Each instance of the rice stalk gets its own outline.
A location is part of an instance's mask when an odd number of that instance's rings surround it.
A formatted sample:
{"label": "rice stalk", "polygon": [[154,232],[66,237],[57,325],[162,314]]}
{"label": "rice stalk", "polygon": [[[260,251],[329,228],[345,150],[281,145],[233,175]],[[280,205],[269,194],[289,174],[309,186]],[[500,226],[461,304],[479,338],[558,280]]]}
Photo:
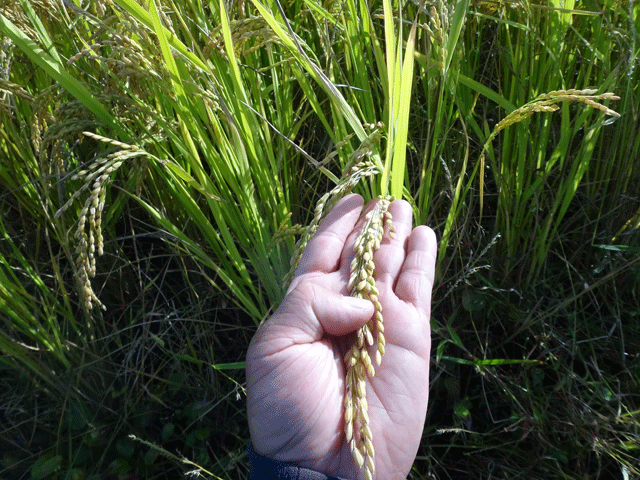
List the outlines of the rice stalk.
{"label": "rice stalk", "polygon": [[[367,347],[376,344],[375,364],[380,365],[385,351],[385,343],[382,307],[378,299],[379,292],[375,284],[373,255],[380,246],[386,224],[389,236],[393,238],[395,231],[392,224],[392,217],[388,209],[393,196],[379,197],[375,207],[366,214],[366,221],[354,245],[355,256],[352,262],[350,278],[347,287],[351,295],[369,300],[374,304],[375,316],[356,333],[356,337],[352,346],[345,356],[345,362],[347,367],[345,401],[345,434],[355,461],[359,467],[365,467],[366,479],[372,478],[374,471],[374,450],[371,430],[369,426],[368,407],[366,397],[366,378],[374,376],[375,372]],[[382,124],[379,123],[358,149],[351,154],[340,178],[333,189],[322,196],[317,203],[312,221],[297,243],[291,261],[290,270],[285,279],[285,289],[290,284],[308,242],[316,231],[326,215],[338,201],[351,191],[362,179],[380,173],[379,168],[369,160],[374,144],[380,140]],[[288,234],[291,230],[299,232],[300,226],[290,228],[281,228],[283,234]],[[358,443],[354,434],[356,422],[360,424]],[[337,153],[333,152],[318,165],[323,165]]]}
{"label": "rice stalk", "polygon": [[429,21],[424,23],[422,27],[427,33],[430,41],[431,49],[431,53],[437,62],[437,67],[441,75],[444,76],[446,72],[445,68],[447,57],[447,47],[449,36],[449,22],[452,6],[447,5],[443,0],[437,2],[438,8],[433,4],[429,11]]}
{"label": "rice stalk", "polygon": [[[382,135],[380,131],[382,124],[378,123],[371,134],[364,140],[358,149],[353,152],[343,170],[341,177],[331,191],[327,192],[318,200],[314,212],[314,217],[296,244],[290,263],[290,269],[284,280],[284,289],[288,287],[292,280],[309,240],[317,230],[323,219],[338,201],[352,191],[362,178],[370,177],[379,173],[379,167],[368,159],[372,153],[374,145],[379,142]],[[334,155],[330,154],[326,159],[318,164],[322,165]]]}
{"label": "rice stalk", "polygon": [[137,147],[89,132],[83,132],[84,135],[94,139],[111,145],[120,149],[97,159],[85,169],[77,172],[72,176],[70,180],[82,180],[82,185],[56,213],[54,218],[60,217],[84,192],[90,191],[79,214],[75,232],[73,237],[77,244],[75,250],[75,259],[76,275],[84,307],[89,311],[93,309],[94,305],[106,310],[106,306],[102,304],[93,289],[90,281],[96,274],[96,255],[101,256],[104,252],[104,241],[102,229],[102,213],[104,209],[107,189],[111,182],[111,177],[123,164],[127,160],[149,154]]}
{"label": "rice stalk", "polygon": [[[535,236],[531,272],[535,272],[543,265],[553,237],[588,166],[593,148],[593,140],[596,130],[592,128],[582,141],[585,146],[582,154],[574,161],[567,164],[568,173],[570,180],[560,185],[555,196],[552,206],[544,221],[533,221],[536,210],[531,210],[527,202],[533,195],[537,195],[545,185],[540,181],[528,185],[526,178],[527,156],[522,153],[518,153],[519,162],[511,164],[507,160],[498,165],[490,154],[492,170],[496,173],[495,180],[497,185],[499,198],[499,208],[496,222],[498,231],[504,232],[508,255],[513,256],[519,246],[520,233],[515,231],[511,225],[532,224],[541,230]],[[611,117],[619,117],[619,114],[600,102],[620,99],[617,95],[609,92],[598,95],[595,89],[567,89],[552,91],[539,95],[535,99],[512,111],[495,125],[492,132],[487,137],[479,156],[479,214],[482,215],[484,203],[484,186],[485,154],[498,134],[538,113],[557,112],[562,104],[581,103],[598,110]],[[571,135],[565,134],[553,153],[545,163],[540,165],[540,177],[547,178],[557,164],[563,166]],[[563,131],[568,133],[569,111],[564,111],[562,117]]]}
{"label": "rice stalk", "polygon": [[[258,16],[251,16],[249,17],[230,21],[229,25],[234,52],[236,56],[246,56],[261,49],[262,48],[273,43],[281,45],[282,43],[278,37],[263,18]],[[224,60],[228,59],[225,49],[225,44],[223,36],[222,27],[215,27],[208,35],[209,41],[203,50],[203,56],[207,59],[215,50]]]}
{"label": "rice stalk", "polygon": [[[392,217],[388,209],[393,196],[379,197],[375,207],[366,214],[366,221],[354,245],[355,256],[351,265],[350,279],[347,287],[351,295],[369,300],[373,303],[375,311],[374,317],[357,332],[352,346],[345,356],[345,362],[347,367],[345,401],[345,434],[355,461],[359,467],[364,467],[366,478],[372,478],[374,471],[374,450],[371,430],[369,426],[368,407],[366,396],[366,378],[374,376],[375,370],[368,352],[368,346],[376,345],[375,362],[380,366],[385,350],[385,343],[382,307],[378,299],[379,292],[375,284],[373,255],[380,246],[386,225],[389,235],[392,239],[395,231],[392,224]],[[308,241],[318,228],[324,218],[337,202],[347,194],[365,177],[370,177],[379,173],[378,167],[368,159],[374,145],[381,137],[380,129],[382,125],[378,124],[375,129],[356,151],[352,153],[335,187],[320,198],[316,206],[313,220],[305,230],[298,242],[291,260],[291,268],[285,279],[285,288],[290,284]],[[353,432],[358,421],[360,425],[358,442]],[[324,165],[326,161],[334,156],[335,151],[319,164]],[[283,233],[289,233],[289,229],[283,227]],[[297,225],[293,230],[299,230]]]}
{"label": "rice stalk", "polygon": [[[618,100],[621,98],[610,92],[596,95],[597,90],[593,89],[585,89],[583,90],[571,89],[569,90],[558,90],[539,95],[536,99],[509,113],[508,115],[495,125],[494,129],[485,142],[481,153],[480,160],[481,166],[479,171],[484,172],[485,162],[485,151],[493,139],[497,136],[499,132],[530,117],[535,113],[542,112],[554,112],[560,109],[558,103],[564,103],[579,102],[601,111],[606,115],[614,117],[620,117],[618,113],[604,105],[600,104],[595,100]],[[480,177],[480,214],[482,216],[483,202],[484,178],[482,174]]]}
{"label": "rice stalk", "polygon": [[128,134],[123,127],[97,98],[79,81],[67,70],[49,36],[37,17],[32,20],[38,24],[38,41],[48,49],[43,49],[40,45],[26,34],[22,25],[20,29],[0,12],[0,32],[4,33],[33,63],[41,68],[58,83],[87,109],[94,114],[99,121],[115,130],[121,138],[129,138]]}
{"label": "rice stalk", "polygon": [[[385,343],[382,307],[378,298],[379,294],[374,277],[375,265],[373,259],[374,253],[379,249],[386,225],[389,237],[394,238],[395,232],[392,221],[392,217],[388,209],[393,197],[379,197],[373,209],[365,215],[366,220],[354,246],[355,257],[352,261],[348,290],[352,296],[369,300],[374,306],[374,317],[357,331],[353,344],[344,359],[347,368],[345,400],[345,435],[355,462],[360,468],[364,467],[367,480],[371,479],[375,471],[373,439],[369,425],[368,406],[366,398],[366,377],[372,378],[376,373],[367,348],[375,344],[375,363],[380,366],[385,350]],[[354,432],[359,421],[359,442]]]}

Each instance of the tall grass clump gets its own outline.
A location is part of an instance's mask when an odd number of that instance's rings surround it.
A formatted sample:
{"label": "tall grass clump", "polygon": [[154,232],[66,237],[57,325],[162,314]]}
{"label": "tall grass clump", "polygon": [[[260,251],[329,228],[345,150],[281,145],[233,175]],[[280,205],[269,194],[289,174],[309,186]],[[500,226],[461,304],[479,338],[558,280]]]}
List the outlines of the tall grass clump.
{"label": "tall grass clump", "polygon": [[[625,109],[623,91],[636,97],[637,6],[606,8],[594,2],[499,5],[481,1],[466,12],[464,29],[459,37],[451,36],[453,6],[435,2],[420,58],[424,123],[428,126],[415,155],[423,169],[421,217],[442,230],[439,260],[440,284],[436,287],[435,330],[443,336],[435,352],[440,365],[433,403],[451,414],[451,421],[430,436],[432,447],[425,459],[432,471],[459,472],[466,479],[472,470],[479,479],[495,473],[496,461],[508,477],[538,478],[573,477],[577,470],[616,479],[639,469],[630,452],[638,448],[631,430],[610,430],[619,413],[587,390],[608,391],[612,377],[620,387],[607,398],[621,402],[628,413],[637,411],[638,382],[633,379],[638,360],[627,355],[639,341],[634,324],[637,281],[637,219],[638,189],[630,190],[627,177],[638,178],[637,127],[633,112]],[[623,130],[629,135],[619,145],[628,153],[618,158],[606,145]],[[452,70],[444,50],[450,38],[458,38]],[[615,22],[626,26],[618,36],[604,26]],[[447,469],[435,452],[446,453],[452,461]],[[454,451],[466,459],[461,468],[453,465]],[[603,264],[603,251],[620,253],[615,260],[609,255]],[[619,291],[620,282],[629,282],[626,296]],[[606,369],[602,358],[618,358]],[[521,465],[533,465],[523,473]],[[615,237],[620,228],[625,237]]]}
{"label": "tall grass clump", "polygon": [[[61,299],[66,302],[52,333],[54,343],[41,333],[30,340],[46,367],[40,368],[20,349],[3,343],[9,366],[31,379],[34,392],[61,377],[60,389],[47,391],[48,416],[33,424],[43,444],[15,440],[5,468],[11,472],[30,469],[33,476],[142,472],[162,468],[162,451],[180,451],[202,465],[217,464],[214,475],[235,478],[245,468],[233,458],[244,456],[247,435],[228,425],[242,411],[240,379],[244,347],[228,349],[229,344],[245,345],[251,331],[281,299],[298,223],[308,224],[312,213],[305,206],[338,179],[349,158],[370,156],[377,172],[382,167],[376,140],[365,127],[383,117],[368,85],[370,72],[358,78],[360,88],[341,92],[329,68],[335,57],[318,58],[315,52],[332,52],[332,41],[364,57],[363,44],[352,34],[350,47],[334,35],[339,21],[366,41],[373,22],[363,4],[333,11],[291,5],[286,12],[256,3],[226,10],[222,3],[211,5],[120,2],[95,2],[87,9],[52,1],[47,7],[16,1],[3,7],[0,25],[6,47],[5,117],[4,202],[23,211],[37,231],[22,256],[5,244],[14,261],[50,263],[57,272],[39,283],[37,271],[27,270],[26,279],[38,285],[54,308]],[[9,336],[26,335],[46,321],[38,317],[4,324]],[[328,34],[303,41],[287,19],[299,21],[295,28],[324,30]],[[21,277],[7,278],[17,317]],[[211,450],[207,442],[218,431],[233,439]],[[51,260],[40,259],[42,238],[48,243]],[[65,448],[49,450],[44,443],[49,435]],[[352,90],[369,94],[354,102],[346,99]],[[178,404],[180,390],[189,392],[190,401]],[[55,411],[60,411],[61,429],[55,430]],[[6,432],[19,432],[19,421]],[[131,433],[146,442],[133,443]],[[164,418],[158,428],[151,419]]]}
{"label": "tall grass clump", "polygon": [[[243,362],[250,336],[279,304],[303,247],[334,203],[351,190],[370,198],[403,198],[412,204],[415,222],[431,225],[440,237],[432,323],[435,340],[431,403],[423,444],[409,478],[631,478],[638,473],[639,368],[640,206],[639,99],[640,7],[636,2],[556,1],[542,2],[436,1],[397,3],[389,1],[222,2],[107,0],[82,2],[8,0],[0,6],[0,361],[2,436],[0,478],[171,478],[190,471],[214,478],[247,478]],[[358,276],[372,277],[363,246]],[[374,456],[356,447],[372,477]],[[371,295],[370,285],[353,282],[353,293]],[[383,363],[384,335],[375,339]],[[369,334],[381,333],[384,326],[371,324]]]}

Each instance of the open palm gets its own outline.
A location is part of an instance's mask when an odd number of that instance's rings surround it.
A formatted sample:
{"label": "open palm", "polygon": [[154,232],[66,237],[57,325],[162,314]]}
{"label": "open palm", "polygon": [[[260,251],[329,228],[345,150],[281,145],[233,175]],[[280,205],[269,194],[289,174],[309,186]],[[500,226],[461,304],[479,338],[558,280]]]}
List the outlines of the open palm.
{"label": "open palm", "polygon": [[[352,333],[367,322],[373,315],[373,306],[369,301],[348,297],[347,286],[355,239],[364,223],[361,197],[351,194],[336,205],[308,245],[287,295],[275,313],[258,331],[251,342],[247,355],[248,420],[254,449],[264,456],[295,464],[331,475],[351,479],[364,478],[364,470],[359,469],[352,458],[344,433],[343,407],[346,371],[343,358],[353,339]],[[379,290],[385,326],[386,352],[373,378],[367,379],[367,396],[375,456],[375,478],[388,480],[405,478],[411,467],[421,438],[428,400],[430,341],[429,315],[436,249],[435,235],[429,228],[421,226],[411,230],[411,207],[405,201],[394,201],[389,207],[396,230],[395,239],[386,236],[374,256],[376,284]]]}

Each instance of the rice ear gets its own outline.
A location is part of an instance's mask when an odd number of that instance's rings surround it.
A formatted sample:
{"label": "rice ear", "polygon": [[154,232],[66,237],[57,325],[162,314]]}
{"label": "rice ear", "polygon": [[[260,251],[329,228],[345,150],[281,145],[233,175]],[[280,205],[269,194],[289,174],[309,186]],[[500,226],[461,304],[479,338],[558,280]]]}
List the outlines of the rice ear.
{"label": "rice ear", "polygon": [[369,425],[368,404],[366,397],[366,377],[372,378],[375,374],[375,369],[368,351],[368,347],[375,345],[376,351],[376,364],[380,366],[385,344],[382,307],[378,297],[379,293],[375,283],[374,272],[374,253],[379,247],[386,227],[389,235],[392,239],[395,231],[392,222],[392,218],[388,210],[392,197],[379,197],[374,209],[366,214],[366,221],[354,245],[355,258],[351,265],[349,288],[351,296],[370,300],[373,304],[375,312],[373,319],[357,331],[354,342],[345,359],[347,371],[346,395],[356,414],[345,409],[345,431],[352,432],[356,430],[356,422],[359,418],[360,428],[360,438],[359,443],[353,434],[347,437],[355,461],[360,467],[364,466],[366,478],[372,478],[374,471],[374,454],[372,433]]}

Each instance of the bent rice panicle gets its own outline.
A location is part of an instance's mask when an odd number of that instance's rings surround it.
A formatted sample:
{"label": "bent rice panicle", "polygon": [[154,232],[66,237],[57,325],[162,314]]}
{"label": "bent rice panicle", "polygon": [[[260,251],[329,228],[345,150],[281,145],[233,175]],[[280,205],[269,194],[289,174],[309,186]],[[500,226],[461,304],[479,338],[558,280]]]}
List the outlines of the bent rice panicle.
{"label": "bent rice panicle", "polygon": [[[394,238],[395,232],[391,214],[388,210],[390,203],[394,200],[394,196],[379,196],[373,209],[366,214],[364,224],[355,242],[354,249],[355,255],[350,267],[350,278],[347,288],[352,296],[369,300],[374,304],[374,315],[368,323],[357,331],[353,344],[345,356],[344,360],[347,367],[345,399],[345,434],[355,461],[359,467],[364,467],[367,480],[373,478],[374,470],[374,450],[368,414],[368,404],[366,398],[366,378],[374,376],[375,370],[367,348],[376,345],[375,363],[380,366],[385,350],[385,342],[382,310],[374,277],[375,266],[373,256],[381,244],[386,226],[390,238]],[[351,155],[333,189],[325,194],[318,200],[312,221],[305,229],[297,243],[291,261],[291,268],[285,279],[285,289],[290,284],[309,239],[317,230],[326,215],[338,201],[351,191],[363,179],[380,173],[378,167],[369,160],[374,144],[380,140],[383,124],[366,125],[374,130]],[[318,164],[323,165],[334,156],[335,152]],[[358,429],[358,425],[359,442],[354,432]],[[342,146],[342,142],[335,147]]]}
{"label": "bent rice panicle", "polygon": [[92,310],[95,305],[106,311],[106,308],[95,294],[90,281],[96,274],[96,252],[99,256],[103,255],[102,213],[105,205],[107,187],[111,180],[111,175],[119,169],[126,160],[137,157],[146,156],[146,152],[133,145],[127,144],[89,132],[82,132],[86,136],[121,149],[100,156],[85,169],[78,171],[69,178],[73,180],[82,180],[83,184],[55,214],[56,218],[62,215],[85,191],[89,190],[89,195],[85,200],[82,208],[79,213],[77,226],[73,237],[77,243],[75,251],[77,275],[80,289],[80,293],[84,306],[88,310]]}
{"label": "bent rice panicle", "polygon": [[[369,300],[373,303],[375,312],[373,318],[357,331],[353,344],[344,359],[347,367],[345,401],[345,434],[355,461],[359,467],[365,467],[366,478],[371,479],[375,470],[374,463],[375,454],[372,439],[372,433],[369,426],[368,405],[366,398],[366,378],[376,375],[367,347],[376,345],[375,357],[377,366],[380,366],[385,350],[385,343],[382,307],[378,299],[379,293],[373,276],[375,267],[373,256],[380,246],[386,224],[390,238],[394,238],[395,232],[392,222],[392,216],[388,209],[393,197],[379,197],[374,209],[366,214],[366,221],[354,245],[355,256],[351,264],[351,271],[348,289],[352,296]],[[358,442],[354,434],[358,420],[360,425]]]}

